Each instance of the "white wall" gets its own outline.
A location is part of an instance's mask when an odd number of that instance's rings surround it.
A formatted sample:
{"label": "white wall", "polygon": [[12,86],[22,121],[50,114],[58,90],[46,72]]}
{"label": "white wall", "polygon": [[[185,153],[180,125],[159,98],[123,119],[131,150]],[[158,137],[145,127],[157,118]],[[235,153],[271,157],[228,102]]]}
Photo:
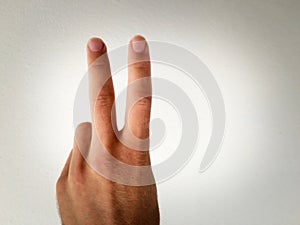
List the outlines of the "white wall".
{"label": "white wall", "polygon": [[150,40],[168,41],[183,46],[198,55],[214,74],[224,96],[227,114],[227,131],[222,150],[217,160],[209,170],[202,174],[198,173],[199,164],[204,152],[200,149],[186,168],[173,178],[158,186],[163,224],[214,225],[296,225],[300,223],[300,78],[300,24],[300,1],[255,0],[251,1],[226,0],[212,1],[65,1],[7,1],[1,0],[0,17],[0,103],[1,144],[0,157],[0,224],[24,225],[59,224],[55,196],[55,182],[72,146],[72,107],[77,87],[86,69],[85,54],[85,45],[90,36],[101,36],[111,49],[126,43],[133,35],[140,33]]}

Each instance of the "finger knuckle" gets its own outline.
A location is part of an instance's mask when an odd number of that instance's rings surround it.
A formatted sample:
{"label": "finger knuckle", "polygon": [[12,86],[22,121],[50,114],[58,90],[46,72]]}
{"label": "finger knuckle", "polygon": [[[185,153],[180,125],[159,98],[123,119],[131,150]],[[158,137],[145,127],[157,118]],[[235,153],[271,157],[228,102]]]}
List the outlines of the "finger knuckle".
{"label": "finger knuckle", "polygon": [[138,62],[133,64],[134,69],[137,70],[144,72],[148,71],[150,67],[150,62],[146,61],[144,62]]}
{"label": "finger knuckle", "polygon": [[147,108],[151,106],[151,97],[144,97],[140,99],[139,99],[136,104],[139,106]]}
{"label": "finger knuckle", "polygon": [[56,184],[56,190],[57,194],[60,194],[64,192],[65,191],[65,187],[66,181],[65,177],[60,176],[57,181]]}
{"label": "finger knuckle", "polygon": [[110,94],[99,94],[97,98],[97,104],[100,106],[110,106],[111,104],[111,98]]}
{"label": "finger knuckle", "polygon": [[71,188],[75,188],[78,189],[85,185],[84,175],[80,172],[77,173],[70,173],[69,178],[68,176],[69,185],[73,187]]}

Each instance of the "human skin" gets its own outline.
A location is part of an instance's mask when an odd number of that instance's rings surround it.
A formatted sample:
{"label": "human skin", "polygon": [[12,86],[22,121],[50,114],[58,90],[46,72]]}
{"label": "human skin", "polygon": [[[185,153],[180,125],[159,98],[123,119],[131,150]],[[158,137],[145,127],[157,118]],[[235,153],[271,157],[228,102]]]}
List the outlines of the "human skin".
{"label": "human skin", "polygon": [[[83,155],[77,140],[75,136],[73,148],[69,156],[61,174],[57,182],[56,189],[60,215],[63,225],[125,225],[129,224],[134,225],[155,225],[159,224],[159,212],[157,196],[157,191],[155,183],[141,186],[133,186],[127,185],[113,181],[98,173],[86,160]],[[127,164],[137,166],[147,166],[151,165],[149,151],[137,151],[128,147],[119,141],[115,134],[112,123],[115,119],[111,113],[114,108],[114,94],[113,81],[110,77],[99,94],[95,103],[94,114],[94,121],[98,136],[104,144],[107,151],[119,160]],[[142,97],[129,109],[125,125],[120,134],[126,136],[129,130],[138,138],[148,140],[149,134],[149,127],[151,104],[151,97]],[[148,45],[145,39],[141,36],[136,36],[129,42],[128,57],[129,62],[134,58],[145,57],[149,59],[129,65],[128,70],[128,84],[144,77],[150,76],[151,70]],[[87,45],[87,61],[90,68],[95,60],[106,53],[107,49],[103,41],[97,38],[91,38]],[[109,61],[107,60],[104,66],[109,66]],[[82,124],[83,128],[90,124]],[[138,174],[130,174],[135,177]],[[98,71],[100,76],[102,71]]]}

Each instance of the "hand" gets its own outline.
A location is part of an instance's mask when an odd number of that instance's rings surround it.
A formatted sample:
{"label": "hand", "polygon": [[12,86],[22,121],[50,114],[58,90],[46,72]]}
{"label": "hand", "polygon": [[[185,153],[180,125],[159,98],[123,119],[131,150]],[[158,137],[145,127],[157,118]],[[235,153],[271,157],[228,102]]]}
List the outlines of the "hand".
{"label": "hand", "polygon": [[[74,145],[66,164],[57,182],[57,197],[62,224],[67,225],[154,225],[159,224],[159,213],[156,187],[155,182],[140,186],[127,185],[117,180],[110,179],[106,174],[111,174],[114,178],[121,173],[117,168],[110,166],[111,160],[99,153],[99,145],[95,144],[98,140],[103,146],[105,152],[127,165],[142,167],[151,166],[149,151],[139,151],[128,146],[119,139],[136,142],[130,138],[132,134],[140,140],[144,140],[142,148],[149,148],[149,128],[151,101],[151,96],[143,96],[139,90],[151,90],[151,82],[144,82],[138,87],[129,88],[127,94],[127,105],[125,126],[121,131],[117,131],[115,121],[114,91],[105,44],[100,39],[94,38],[89,41],[87,48],[87,54],[89,69],[89,86],[93,123],[81,123],[76,130]],[[142,78],[150,78],[150,61],[148,45],[143,37],[137,36],[130,41],[128,52],[128,61],[132,63],[128,67],[128,81],[129,85]],[[138,171],[125,175],[138,182],[142,174]],[[96,92],[101,81],[103,85],[100,92]],[[154,181],[152,170],[149,176]],[[109,172],[101,174],[101,171]],[[140,143],[132,143],[138,145]]]}

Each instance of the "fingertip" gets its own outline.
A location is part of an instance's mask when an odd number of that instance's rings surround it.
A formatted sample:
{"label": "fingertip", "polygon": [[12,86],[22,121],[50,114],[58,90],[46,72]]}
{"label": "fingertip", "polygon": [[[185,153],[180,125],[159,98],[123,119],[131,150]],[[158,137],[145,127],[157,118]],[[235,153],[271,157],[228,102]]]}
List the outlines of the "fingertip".
{"label": "fingertip", "polygon": [[97,52],[100,53],[103,49],[105,45],[102,39],[96,37],[92,37],[92,39],[91,37],[87,44],[87,48],[90,52],[97,53]]}
{"label": "fingertip", "polygon": [[147,44],[146,40],[143,36],[139,35],[135,35],[130,41],[130,46],[131,44],[132,50],[136,53],[143,53],[145,51]]}
{"label": "fingertip", "polygon": [[139,34],[135,35],[131,40],[132,41],[146,41],[146,38]]}
{"label": "fingertip", "polygon": [[87,57],[88,65],[91,66],[97,59],[100,60],[100,56],[104,55],[105,52],[106,54],[106,46],[103,40],[99,38],[95,37],[93,37],[88,41],[87,46]]}

